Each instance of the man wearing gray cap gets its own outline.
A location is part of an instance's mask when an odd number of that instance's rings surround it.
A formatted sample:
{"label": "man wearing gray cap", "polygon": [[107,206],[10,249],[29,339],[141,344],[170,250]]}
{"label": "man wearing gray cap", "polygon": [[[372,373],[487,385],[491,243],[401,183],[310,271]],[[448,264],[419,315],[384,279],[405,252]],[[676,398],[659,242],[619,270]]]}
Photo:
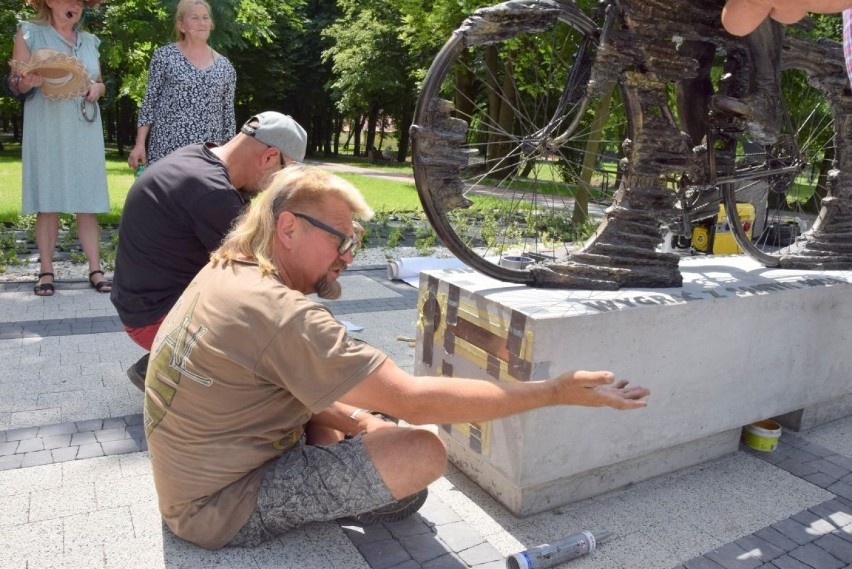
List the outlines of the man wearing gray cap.
{"label": "man wearing gray cap", "polygon": [[[161,322],[198,271],[208,262],[209,253],[216,249],[233,222],[255,195],[264,188],[272,175],[287,165],[304,160],[307,138],[305,130],[290,117],[277,112],[267,111],[250,118],[235,137],[220,147],[210,143],[188,145],[159,160],[144,171],[129,190],[119,226],[119,239],[111,299],[128,334],[139,345],[149,352]],[[126,371],[135,386],[143,391],[148,353]]]}

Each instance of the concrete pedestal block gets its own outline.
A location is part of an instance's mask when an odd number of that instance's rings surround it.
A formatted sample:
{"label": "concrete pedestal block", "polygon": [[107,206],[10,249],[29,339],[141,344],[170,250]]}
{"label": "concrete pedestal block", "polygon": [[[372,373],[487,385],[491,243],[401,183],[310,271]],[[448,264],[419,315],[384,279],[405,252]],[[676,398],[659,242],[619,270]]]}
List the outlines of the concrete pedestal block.
{"label": "concrete pedestal block", "polygon": [[686,259],[681,262],[683,288],[591,291],[535,289],[496,281],[470,270],[431,271],[421,274],[416,368],[417,374],[471,377],[511,382],[547,379],[569,369],[611,369],[620,377],[653,390],[647,409],[622,413],[611,409],[571,407],[548,408],[482,424],[443,425],[442,429],[452,462],[516,515],[537,513],[736,451],[742,425],[813,408],[808,426],[852,413],[852,348],[852,271],[770,270],[742,256]]}
{"label": "concrete pedestal block", "polygon": [[795,431],[806,430],[852,414],[852,394],[838,397],[811,406],[778,416],[773,418],[783,426]]}

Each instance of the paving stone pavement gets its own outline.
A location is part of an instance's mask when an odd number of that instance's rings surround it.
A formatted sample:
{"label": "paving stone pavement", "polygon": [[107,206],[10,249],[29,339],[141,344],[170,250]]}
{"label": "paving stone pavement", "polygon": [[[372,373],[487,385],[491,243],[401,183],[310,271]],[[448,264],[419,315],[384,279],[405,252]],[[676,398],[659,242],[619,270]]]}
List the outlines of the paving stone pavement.
{"label": "paving stone pavement", "polygon": [[[86,283],[58,282],[55,298],[35,298],[30,283],[0,283],[0,474],[0,569],[16,568],[206,567],[263,568],[267,567],[409,569],[504,568],[506,555],[586,529],[612,531],[616,535],[591,555],[572,562],[565,567],[681,569],[792,568],[828,569],[852,566],[852,417],[800,433],[784,432],[777,450],[767,454],[744,448],[733,455],[523,519],[513,516],[454,467],[430,487],[430,496],[418,514],[400,522],[368,527],[347,523],[310,524],[256,549],[201,550],[173,537],[160,523],[141,424],[141,397],[123,373],[142,353],[124,334],[106,295],[95,294]],[[413,370],[417,290],[400,283],[388,281],[384,267],[365,268],[344,274],[344,298],[329,303],[336,316],[364,330],[352,333],[386,350],[404,369]]]}

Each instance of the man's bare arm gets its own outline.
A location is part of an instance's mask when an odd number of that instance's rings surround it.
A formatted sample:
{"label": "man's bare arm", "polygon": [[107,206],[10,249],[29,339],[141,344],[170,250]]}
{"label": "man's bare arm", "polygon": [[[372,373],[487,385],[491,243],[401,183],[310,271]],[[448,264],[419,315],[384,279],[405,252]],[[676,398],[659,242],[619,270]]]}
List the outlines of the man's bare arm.
{"label": "man's bare arm", "polygon": [[614,374],[607,371],[583,371],[567,372],[552,380],[524,382],[494,382],[483,380],[441,377],[415,377],[398,368],[394,362],[387,360],[378,369],[340,399],[349,404],[368,407],[403,419],[412,424],[471,422],[495,419],[538,408],[557,405],[604,406],[625,410],[645,407],[649,390],[642,387],[628,387],[626,381],[615,381]]}

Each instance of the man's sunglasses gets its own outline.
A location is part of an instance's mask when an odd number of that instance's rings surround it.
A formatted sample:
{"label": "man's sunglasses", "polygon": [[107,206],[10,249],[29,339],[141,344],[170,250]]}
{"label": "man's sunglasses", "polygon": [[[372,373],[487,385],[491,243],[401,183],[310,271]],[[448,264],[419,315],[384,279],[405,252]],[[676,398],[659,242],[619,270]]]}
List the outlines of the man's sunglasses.
{"label": "man's sunglasses", "polygon": [[354,251],[361,242],[354,236],[347,236],[341,232],[310,216],[300,213],[293,212],[294,215],[307,221],[312,225],[325,231],[337,237],[340,241],[337,250],[339,255],[344,255],[351,250]]}

